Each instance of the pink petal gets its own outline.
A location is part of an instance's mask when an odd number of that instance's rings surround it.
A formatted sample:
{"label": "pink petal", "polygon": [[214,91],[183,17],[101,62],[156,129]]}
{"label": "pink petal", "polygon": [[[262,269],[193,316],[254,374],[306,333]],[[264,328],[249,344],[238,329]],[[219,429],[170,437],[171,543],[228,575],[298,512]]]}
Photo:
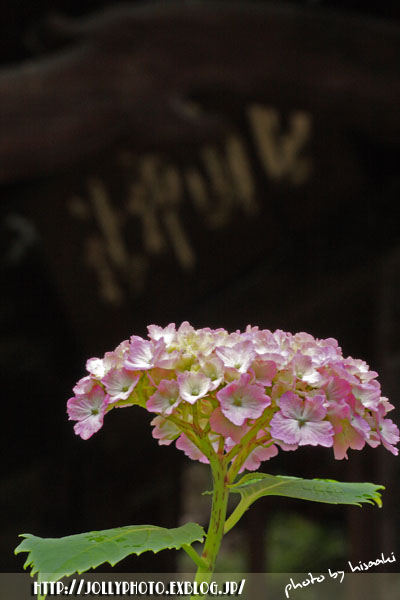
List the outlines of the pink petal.
{"label": "pink petal", "polygon": [[342,421],[342,427],[340,433],[335,433],[333,446],[335,459],[340,460],[344,458],[348,459],[347,450],[349,448],[357,450],[361,450],[365,445],[366,439],[358,432],[346,421]]}
{"label": "pink petal", "polygon": [[217,393],[216,396],[220,403],[221,409],[224,415],[234,424],[240,426],[249,418],[258,418],[263,412],[266,407],[270,405],[271,401],[270,397],[266,395],[261,387],[257,385],[252,385],[248,383],[250,379],[250,375],[246,373],[241,376],[239,380],[231,383]]}
{"label": "pink petal", "polygon": [[97,358],[92,358],[87,360],[86,364],[86,368],[89,373],[95,377],[100,379],[101,378],[105,375],[106,371],[105,365],[103,359]]}
{"label": "pink petal", "polygon": [[149,336],[153,341],[157,341],[161,339],[165,342],[166,346],[168,346],[175,342],[176,342],[176,330],[175,323],[170,323],[167,327],[163,328],[159,326],[155,325],[150,325],[147,327]]}
{"label": "pink petal", "polygon": [[110,402],[115,402],[119,400],[125,400],[129,397],[139,380],[140,376],[124,368],[121,369],[109,371],[105,377],[101,380],[105,387],[107,392],[110,396]]}
{"label": "pink petal", "polygon": [[183,399],[193,405],[199,398],[205,397],[210,389],[211,383],[210,379],[200,372],[185,371],[185,372],[178,375],[178,382],[180,394]]}
{"label": "pink petal", "polygon": [[224,376],[224,366],[221,360],[217,357],[213,357],[213,356],[205,358],[201,356],[199,359],[201,370],[204,375],[210,379],[210,391],[217,389],[223,380]]}
{"label": "pink petal", "polygon": [[130,348],[124,364],[125,367],[130,370],[146,370],[156,366],[156,363],[161,353],[165,347],[164,341],[160,340],[154,343],[143,339],[137,336],[132,336]]}
{"label": "pink petal", "polygon": [[333,433],[334,433],[332,425],[327,421],[314,422],[308,421],[301,426],[299,430],[300,436],[299,445],[321,445],[325,447],[331,447],[333,444]]}
{"label": "pink petal", "polygon": [[97,385],[86,395],[70,398],[67,403],[67,411],[69,416],[69,420],[78,420],[74,427],[75,433],[79,435],[86,440],[90,437],[102,427],[103,420],[109,397],[105,393],[101,386]]}
{"label": "pink petal", "polygon": [[337,376],[332,376],[334,377],[330,377],[328,383],[324,387],[325,393],[328,401],[335,402],[340,402],[347,398],[351,393],[351,387],[349,382]]}
{"label": "pink petal", "polygon": [[307,396],[304,402],[302,418],[307,421],[320,421],[326,416],[327,410],[324,405],[325,398],[323,395]]}
{"label": "pink petal", "polygon": [[150,423],[150,425],[153,425],[152,436],[158,440],[159,445],[169,445],[178,437],[181,432],[179,428],[173,423],[167,420],[160,416],[156,416]]}
{"label": "pink petal", "polygon": [[272,437],[282,441],[288,444],[298,444],[300,439],[300,428],[299,424],[297,420],[285,417],[282,412],[277,412],[271,420],[270,425],[270,432]]}
{"label": "pink petal", "polygon": [[98,384],[98,382],[90,376],[86,376],[86,377],[81,378],[74,387],[73,391],[76,396],[80,395],[84,395],[88,393],[92,390],[94,386]]}
{"label": "pink petal", "polygon": [[222,361],[225,367],[230,367],[235,369],[241,373],[245,373],[249,368],[255,356],[255,351],[253,345],[250,341],[237,342],[234,346],[230,347],[227,346],[223,347],[217,347],[215,351],[217,355]]}
{"label": "pink petal", "polygon": [[259,468],[262,461],[268,460],[278,454],[278,449],[274,444],[268,447],[264,447],[260,446],[254,449],[249,455],[239,471],[239,474],[245,470],[253,471]]}
{"label": "pink petal", "polygon": [[213,412],[209,420],[212,430],[226,438],[230,438],[237,443],[238,443],[245,434],[250,428],[245,424],[239,427],[240,426],[235,425],[222,413],[221,408],[217,407]]}
{"label": "pink petal", "polygon": [[181,435],[176,441],[176,447],[184,452],[186,456],[193,460],[197,460],[200,462],[208,464],[209,460],[206,457],[197,447],[197,446],[190,441],[185,434],[181,434]]}
{"label": "pink petal", "polygon": [[367,383],[364,383],[352,386],[352,390],[353,394],[362,404],[366,408],[372,410],[377,410],[380,401],[381,391],[380,384],[374,380]]}
{"label": "pink petal", "polygon": [[85,420],[79,421],[74,425],[74,429],[75,433],[85,440],[89,439],[93,434],[100,430],[103,424],[104,417],[103,413],[86,418]]}
{"label": "pink petal", "polygon": [[283,415],[288,418],[297,419],[302,418],[303,412],[303,401],[298,395],[291,391],[286,391],[281,397],[279,401],[279,406]]}
{"label": "pink petal", "polygon": [[277,367],[275,362],[270,360],[264,360],[258,359],[252,362],[252,369],[254,373],[255,379],[258,383],[268,387],[272,385],[272,380],[276,375],[277,371]]}
{"label": "pink petal", "polygon": [[151,412],[162,413],[167,415],[171,414],[180,401],[178,383],[174,380],[162,380],[157,391],[150,397],[146,404],[146,408]]}
{"label": "pink petal", "polygon": [[397,444],[400,441],[399,430],[396,424],[394,424],[392,420],[388,419],[384,419],[380,424],[380,434],[383,446],[393,454],[397,456],[398,454],[398,449],[393,446],[393,444]]}

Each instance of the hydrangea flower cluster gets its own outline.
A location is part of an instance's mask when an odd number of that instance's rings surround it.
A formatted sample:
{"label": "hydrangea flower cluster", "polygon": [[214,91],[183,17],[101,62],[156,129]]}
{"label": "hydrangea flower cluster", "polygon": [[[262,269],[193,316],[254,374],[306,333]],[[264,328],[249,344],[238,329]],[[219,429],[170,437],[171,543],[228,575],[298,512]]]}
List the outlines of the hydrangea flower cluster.
{"label": "hydrangea flower cluster", "polygon": [[347,449],[361,450],[366,444],[375,447],[381,444],[393,454],[398,454],[399,429],[385,414],[394,408],[382,394],[377,375],[364,361],[343,356],[336,340],[332,338],[320,340],[306,333],[291,334],[280,330],[273,332],[249,326],[244,330],[230,333],[223,329],[194,329],[187,321],[177,327],[172,323],[164,328],[154,325],[148,326],[148,339],[132,336],[102,358],[92,358],[86,363],[88,374],[74,386],[74,396],[68,400],[67,408],[70,420],[76,421],[74,431],[84,439],[88,439],[102,427],[105,416],[112,408],[139,405],[156,415],[152,420],[153,436],[162,446],[173,443],[192,459],[208,463],[216,454],[225,456],[228,462],[236,462],[238,472],[257,469],[261,462],[275,456],[279,450],[294,450],[303,445],[332,447],[336,459],[347,458]]}

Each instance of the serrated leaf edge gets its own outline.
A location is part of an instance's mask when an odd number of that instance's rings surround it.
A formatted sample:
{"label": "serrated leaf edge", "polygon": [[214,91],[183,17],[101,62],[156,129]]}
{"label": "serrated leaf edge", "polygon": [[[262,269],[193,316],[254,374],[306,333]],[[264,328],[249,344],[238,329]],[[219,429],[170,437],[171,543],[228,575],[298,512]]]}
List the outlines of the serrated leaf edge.
{"label": "serrated leaf edge", "polygon": [[[23,567],[25,569],[33,565],[30,574],[32,578],[38,573],[38,581],[41,581],[41,575],[49,575],[41,573],[34,565],[34,560],[32,556],[32,552],[34,548],[24,549],[22,546],[26,540],[35,538],[39,540],[58,540],[63,538],[41,538],[32,534],[26,533],[17,536],[25,539],[15,548],[14,553],[16,555],[23,552],[29,552]],[[52,581],[56,581],[64,577],[67,577],[75,573],[81,574],[92,568],[96,568],[102,564],[108,563],[113,567],[122,559],[114,561],[105,560],[82,570],[74,570],[61,572],[59,577]],[[133,554],[139,556],[145,552],[153,552],[154,555],[163,550],[170,549],[179,549],[188,542],[183,543],[185,544],[174,543],[162,547],[157,550],[149,549],[144,549],[138,552],[132,551],[125,558]],[[171,535],[171,530],[166,528],[150,525],[138,526],[144,529],[161,530],[165,533]],[[204,529],[199,525],[193,522],[203,533],[190,542],[202,542],[205,535]],[[83,534],[74,534],[66,537],[68,538],[88,534],[104,533],[101,531],[92,531],[90,532],[83,532]],[[137,526],[126,526],[113,529],[122,529],[126,530],[130,527],[139,527]],[[88,548],[78,553],[78,555],[87,552]],[[52,575],[58,574],[58,570],[57,573],[52,573]],[[108,538],[107,542],[112,541]],[[179,529],[179,527],[171,529]],[[135,530],[140,532],[140,529]]]}

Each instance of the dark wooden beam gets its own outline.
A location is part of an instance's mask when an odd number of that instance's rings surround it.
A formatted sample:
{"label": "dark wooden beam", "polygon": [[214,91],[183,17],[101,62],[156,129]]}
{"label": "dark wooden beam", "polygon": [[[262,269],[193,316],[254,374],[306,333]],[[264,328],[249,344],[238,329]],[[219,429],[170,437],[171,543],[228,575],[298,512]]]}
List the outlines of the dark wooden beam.
{"label": "dark wooden beam", "polygon": [[361,130],[373,138],[397,141],[400,131],[398,112],[400,81],[397,75],[400,58],[400,28],[387,23],[339,16],[320,11],[244,3],[193,3],[169,2],[115,8],[88,19],[53,21],[53,31],[66,45],[43,57],[0,71],[0,182],[6,182],[59,169],[122,141],[141,149],[158,149],[176,144],[195,144],[222,136],[228,126],[222,109],[218,115],[192,109],[188,101],[211,95],[222,97],[242,96],[282,106],[310,109],[337,120],[340,126]]}

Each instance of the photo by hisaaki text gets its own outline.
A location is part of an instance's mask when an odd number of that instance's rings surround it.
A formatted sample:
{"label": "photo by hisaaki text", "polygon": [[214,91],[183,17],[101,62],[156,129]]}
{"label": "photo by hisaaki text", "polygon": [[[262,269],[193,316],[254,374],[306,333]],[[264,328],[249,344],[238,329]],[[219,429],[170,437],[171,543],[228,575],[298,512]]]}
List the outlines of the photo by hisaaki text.
{"label": "photo by hisaaki text", "polygon": [[[289,583],[287,583],[284,590],[286,598],[294,597],[296,591],[311,586],[325,582],[328,579],[336,580],[340,583],[343,583],[345,576],[345,570],[339,570],[337,571],[328,569],[328,574],[314,574],[310,571],[305,578],[297,577],[290,577]],[[346,572],[350,569],[350,573],[361,572],[365,572],[372,568],[381,566],[390,563],[396,562],[396,558],[393,552],[388,555],[386,555],[382,552],[379,557],[372,560],[365,561],[358,561],[358,563],[353,563],[348,560],[348,568],[346,565]]]}

